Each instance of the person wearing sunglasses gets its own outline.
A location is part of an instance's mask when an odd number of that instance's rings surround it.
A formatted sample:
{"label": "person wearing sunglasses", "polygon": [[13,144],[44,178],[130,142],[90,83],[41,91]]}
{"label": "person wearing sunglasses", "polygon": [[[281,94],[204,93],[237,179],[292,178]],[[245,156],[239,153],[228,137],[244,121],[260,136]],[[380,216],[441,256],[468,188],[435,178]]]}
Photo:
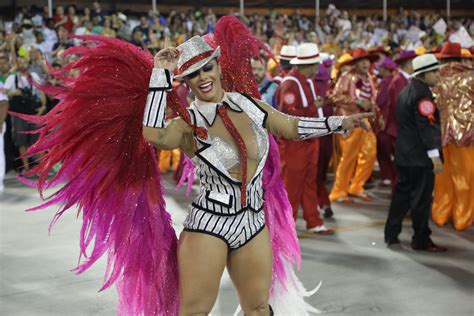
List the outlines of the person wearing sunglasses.
{"label": "person wearing sunglasses", "polygon": [[[371,113],[358,114],[346,117],[308,118],[290,116],[277,111],[272,106],[245,94],[224,91],[222,73],[219,63],[220,48],[212,49],[203,38],[196,36],[176,48],[165,48],[155,56],[155,67],[151,76],[149,93],[144,114],[143,133],[145,139],[160,149],[180,148],[195,161],[200,182],[199,193],[190,207],[179,241],[178,252],[178,261],[180,280],[180,298],[179,315],[209,314],[216,299],[223,270],[227,268],[237,290],[242,308],[246,315],[267,315],[272,312],[269,306],[269,291],[272,280],[272,249],[269,233],[265,223],[263,171],[269,152],[269,134],[291,139],[308,139],[325,135],[335,132],[344,133],[358,126],[364,126],[363,118],[372,117]],[[188,109],[189,119],[184,116],[168,121],[165,116],[167,101],[167,94],[171,92],[173,79],[184,80],[196,98]]]}

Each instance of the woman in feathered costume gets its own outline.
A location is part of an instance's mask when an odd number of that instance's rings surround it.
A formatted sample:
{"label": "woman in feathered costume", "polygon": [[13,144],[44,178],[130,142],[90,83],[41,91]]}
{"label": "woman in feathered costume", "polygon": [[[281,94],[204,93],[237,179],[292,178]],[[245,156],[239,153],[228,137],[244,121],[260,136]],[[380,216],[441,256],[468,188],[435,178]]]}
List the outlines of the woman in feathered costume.
{"label": "woman in feathered costume", "polygon": [[[69,49],[68,54],[79,54],[78,60],[54,73],[62,80],[64,88],[43,88],[61,100],[54,110],[43,117],[27,117],[40,126],[38,142],[30,148],[28,155],[44,153],[38,166],[29,171],[39,175],[37,186],[42,196],[44,189],[64,183],[39,209],[55,204],[62,204],[52,223],[72,206],[77,204],[83,218],[80,243],[81,253],[87,260],[75,268],[78,273],[85,271],[107,251],[108,262],[103,290],[116,283],[119,294],[119,315],[207,315],[215,303],[223,269],[227,268],[239,295],[241,305],[245,315],[303,315],[318,311],[304,302],[303,298],[311,294],[305,290],[294,273],[294,268],[300,264],[300,253],[291,209],[279,173],[278,149],[271,134],[294,139],[305,139],[349,130],[363,123],[362,119],[371,114],[360,114],[348,117],[310,118],[291,117],[278,112],[258,99],[258,90],[251,72],[250,60],[265,47],[234,17],[224,17],[217,24],[215,34],[204,38],[196,36],[176,48],[165,48],[154,57],[130,44],[113,39],[93,36],[83,37],[86,45]],[[171,225],[171,218],[165,207],[159,172],[153,148],[150,143],[161,149],[181,148],[194,161],[200,181],[199,193],[190,207],[179,242]],[[189,109],[180,106],[171,84],[175,73],[175,79],[184,80],[196,97]],[[51,180],[47,179],[48,172],[58,163],[63,164],[57,175]],[[172,120],[165,120],[167,106],[180,115]],[[72,68],[79,72],[79,76],[68,76]]]}

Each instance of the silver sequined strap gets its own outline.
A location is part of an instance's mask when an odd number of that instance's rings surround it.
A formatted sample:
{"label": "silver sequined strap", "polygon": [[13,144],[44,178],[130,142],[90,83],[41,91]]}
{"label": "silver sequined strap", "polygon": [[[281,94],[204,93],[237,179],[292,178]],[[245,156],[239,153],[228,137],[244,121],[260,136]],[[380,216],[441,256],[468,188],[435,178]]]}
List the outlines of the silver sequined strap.
{"label": "silver sequined strap", "polygon": [[163,128],[165,125],[165,116],[167,91],[171,91],[172,87],[173,76],[168,69],[164,69],[154,68],[150,77],[149,90],[144,114],[143,125],[156,128]]}
{"label": "silver sequined strap", "polygon": [[345,130],[342,129],[342,122],[345,116],[332,116],[324,118],[311,118],[303,117],[299,118],[298,125],[298,132],[300,139],[304,140],[310,138],[319,137],[333,133],[345,133]]}

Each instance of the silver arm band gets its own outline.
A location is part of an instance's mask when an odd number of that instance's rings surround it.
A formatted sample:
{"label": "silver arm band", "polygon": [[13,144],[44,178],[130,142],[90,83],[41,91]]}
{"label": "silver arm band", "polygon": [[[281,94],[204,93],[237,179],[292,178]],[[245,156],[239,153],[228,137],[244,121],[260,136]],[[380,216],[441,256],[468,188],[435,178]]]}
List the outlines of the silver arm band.
{"label": "silver arm band", "polygon": [[346,131],[342,129],[342,122],[345,117],[343,116],[331,116],[324,118],[314,118],[300,117],[298,123],[298,132],[300,139],[304,140],[307,139],[324,136],[333,133],[339,133],[344,134]]}
{"label": "silver arm band", "polygon": [[167,95],[167,91],[171,91],[172,89],[173,74],[169,70],[165,69],[153,68],[153,70],[150,78],[149,91],[144,112],[143,125],[156,128],[165,128],[166,99]]}

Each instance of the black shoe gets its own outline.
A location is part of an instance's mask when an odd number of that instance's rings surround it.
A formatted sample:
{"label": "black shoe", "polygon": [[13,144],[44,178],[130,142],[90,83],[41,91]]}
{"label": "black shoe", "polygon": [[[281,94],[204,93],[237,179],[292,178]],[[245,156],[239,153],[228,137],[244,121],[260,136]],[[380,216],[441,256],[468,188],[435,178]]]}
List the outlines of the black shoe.
{"label": "black shoe", "polygon": [[393,238],[395,239],[391,239],[385,240],[385,241],[387,245],[388,246],[400,244],[400,240],[397,238]]}
{"label": "black shoe", "polygon": [[333,217],[334,213],[330,206],[328,206],[328,207],[324,209],[324,213],[323,216],[325,219],[329,219]]}
{"label": "black shoe", "polygon": [[419,247],[414,244],[416,243],[412,243],[412,249],[418,251],[435,252],[435,253],[442,252],[446,252],[448,249],[446,247],[437,245],[435,244],[431,241],[428,245],[427,247]]}
{"label": "black shoe", "polygon": [[[274,312],[271,305],[267,305],[269,306],[269,316],[274,316]],[[245,313],[244,316],[246,316]]]}

